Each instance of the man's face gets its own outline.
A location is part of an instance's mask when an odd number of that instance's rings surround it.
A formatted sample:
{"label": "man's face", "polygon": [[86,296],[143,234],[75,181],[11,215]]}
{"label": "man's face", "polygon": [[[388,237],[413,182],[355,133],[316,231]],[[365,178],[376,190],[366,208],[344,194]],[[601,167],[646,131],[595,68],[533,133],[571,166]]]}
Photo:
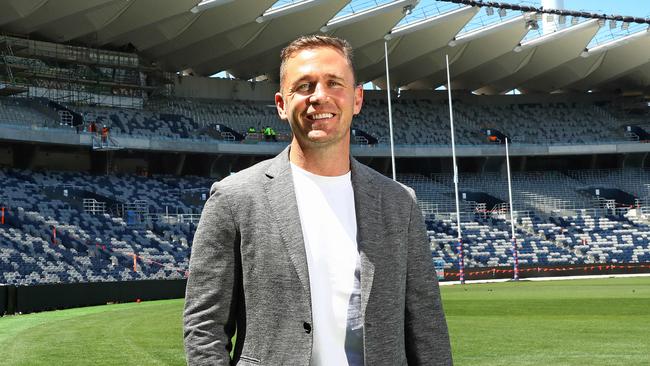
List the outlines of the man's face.
{"label": "man's face", "polygon": [[320,47],[311,49],[306,49],[298,52],[286,61],[284,80],[281,81],[281,92],[275,94],[275,100],[279,116],[284,120],[288,120],[294,136],[303,148],[312,148],[325,147],[340,144],[349,144],[351,122],[354,115],[360,112],[363,96],[362,86],[355,86],[352,69],[344,55],[332,47]]}

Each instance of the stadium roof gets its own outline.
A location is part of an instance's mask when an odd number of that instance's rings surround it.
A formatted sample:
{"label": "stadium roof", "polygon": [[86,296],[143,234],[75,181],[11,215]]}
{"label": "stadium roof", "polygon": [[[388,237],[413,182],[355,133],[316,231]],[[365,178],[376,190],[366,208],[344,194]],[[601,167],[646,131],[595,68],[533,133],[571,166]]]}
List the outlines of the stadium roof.
{"label": "stadium roof", "polygon": [[[155,61],[167,70],[207,76],[223,71],[242,79],[265,77],[272,80],[277,80],[280,49],[299,34],[324,33],[347,38],[355,49],[359,80],[385,87],[384,41],[388,45],[392,87],[415,89],[431,89],[446,84],[445,55],[449,55],[453,87],[494,94],[517,89],[523,92],[618,90],[625,92],[648,92],[650,85],[650,35],[645,26],[632,27],[618,23],[624,31],[614,33],[609,22],[582,19],[574,22],[550,21],[556,27],[544,35],[541,30],[547,26],[547,19],[536,13],[485,11],[481,8],[428,0],[281,0],[5,0],[0,3],[0,32],[56,42],[114,49],[132,48],[143,57]],[[612,36],[603,42],[601,35],[609,30]]]}

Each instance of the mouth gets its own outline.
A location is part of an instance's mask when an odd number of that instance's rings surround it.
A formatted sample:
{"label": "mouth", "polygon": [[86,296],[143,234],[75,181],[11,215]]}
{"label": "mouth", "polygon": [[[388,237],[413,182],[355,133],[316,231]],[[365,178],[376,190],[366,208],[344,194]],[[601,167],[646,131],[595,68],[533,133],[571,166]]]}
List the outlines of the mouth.
{"label": "mouth", "polygon": [[323,112],[319,113],[313,113],[309,114],[306,116],[310,121],[315,122],[324,121],[332,118],[336,115],[335,114],[327,112]]}

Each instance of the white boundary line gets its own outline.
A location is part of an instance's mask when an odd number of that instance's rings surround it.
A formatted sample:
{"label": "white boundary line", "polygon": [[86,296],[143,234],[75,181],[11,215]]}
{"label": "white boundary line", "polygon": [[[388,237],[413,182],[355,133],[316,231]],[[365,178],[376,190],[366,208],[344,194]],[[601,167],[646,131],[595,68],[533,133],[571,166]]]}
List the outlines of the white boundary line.
{"label": "white boundary line", "polygon": [[[573,276],[540,277],[522,278],[519,280],[523,282],[530,281],[554,281],[563,280],[586,279],[620,278],[637,277],[650,277],[650,273],[640,273],[636,274],[613,274],[595,275]],[[470,280],[465,281],[466,284],[497,283],[504,282],[513,282],[511,278],[504,278],[502,279],[492,279]],[[461,281],[446,281],[444,282],[439,282],[440,287],[441,286],[459,285]]]}

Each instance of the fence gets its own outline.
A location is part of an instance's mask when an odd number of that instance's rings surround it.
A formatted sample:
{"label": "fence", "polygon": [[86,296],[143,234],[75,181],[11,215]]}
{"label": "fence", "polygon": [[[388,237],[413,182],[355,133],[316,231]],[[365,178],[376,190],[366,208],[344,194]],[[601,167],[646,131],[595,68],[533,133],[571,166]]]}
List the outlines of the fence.
{"label": "fence", "polygon": [[178,214],[156,213],[149,213],[144,216],[144,221],[148,223],[161,222],[171,224],[178,224],[189,223],[198,224],[201,214]]}
{"label": "fence", "polygon": [[0,311],[0,316],[5,314],[28,313],[50,310],[99,305],[104,305],[108,303],[118,303],[166,299],[183,298],[187,280],[139,280],[135,281],[103,282],[59,284],[53,284],[29,286],[0,286]]}
{"label": "fence", "polygon": [[105,202],[101,202],[94,199],[85,198],[84,200],[83,198],[83,206],[84,210],[86,213],[95,214],[104,214],[106,211],[106,204]]}

